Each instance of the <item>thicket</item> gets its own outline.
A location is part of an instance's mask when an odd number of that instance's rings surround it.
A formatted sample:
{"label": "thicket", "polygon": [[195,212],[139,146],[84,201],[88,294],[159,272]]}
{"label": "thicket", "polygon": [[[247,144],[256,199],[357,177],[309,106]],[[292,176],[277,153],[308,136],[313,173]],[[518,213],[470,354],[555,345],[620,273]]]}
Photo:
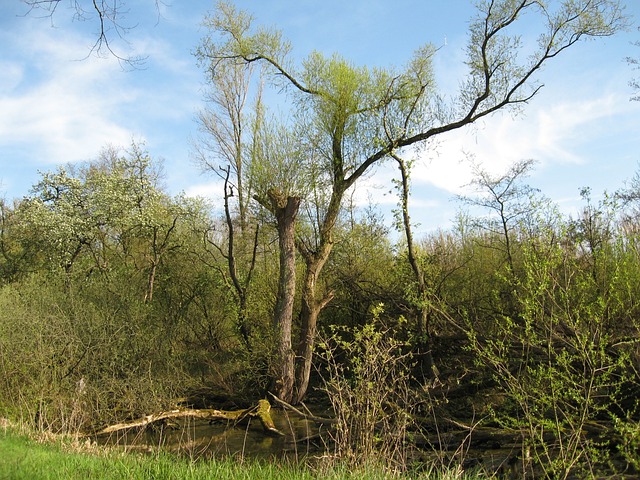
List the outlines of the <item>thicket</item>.
{"label": "thicket", "polygon": [[[490,197],[472,204],[484,208],[502,200],[504,208],[478,211],[475,217],[461,215],[457,228],[432,234],[413,245],[425,280],[421,297],[404,241],[395,242],[374,209],[345,209],[322,281],[334,296],[320,317],[321,341],[316,353],[311,395],[330,404],[338,422],[333,434],[333,454],[344,460],[363,463],[381,454],[397,470],[421,457],[419,451],[444,449],[446,434],[465,424],[469,431],[450,452],[463,458],[459,445],[472,445],[475,432],[491,427],[511,436],[517,465],[508,466],[524,476],[543,473],[550,478],[638,471],[640,439],[640,230],[636,203],[637,181],[628,188],[595,203],[584,190],[584,211],[576,218],[564,216],[531,189],[514,190],[521,195]],[[168,196],[161,186],[160,168],[135,144],[128,152],[106,151],[94,162],[45,173],[27,197],[12,203],[2,202],[0,232],[0,414],[58,432],[78,432],[169,407],[174,399],[196,392],[231,398],[260,399],[270,386],[276,353],[273,322],[278,274],[277,232],[274,225],[253,212],[248,218],[258,226],[237,231],[233,253],[235,276],[247,280],[242,300],[230,274],[229,227],[225,216],[202,200]],[[511,171],[510,192],[521,183],[520,172]],[[484,176],[478,195],[497,183]],[[428,342],[419,324],[428,313]]]}

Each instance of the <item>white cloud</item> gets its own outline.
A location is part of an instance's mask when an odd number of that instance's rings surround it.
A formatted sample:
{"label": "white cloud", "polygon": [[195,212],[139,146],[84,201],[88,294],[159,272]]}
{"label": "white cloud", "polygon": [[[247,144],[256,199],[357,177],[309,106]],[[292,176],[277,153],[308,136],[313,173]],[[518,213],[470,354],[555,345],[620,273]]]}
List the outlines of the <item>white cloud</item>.
{"label": "white cloud", "polygon": [[600,96],[585,100],[578,100],[568,95],[566,101],[557,101],[558,95],[543,103],[533,103],[524,115],[514,118],[507,113],[501,113],[482,121],[477,125],[443,135],[438,145],[421,154],[413,175],[414,181],[430,184],[454,194],[462,193],[472,177],[467,155],[471,155],[488,169],[497,172],[503,171],[516,161],[531,158],[540,161],[542,168],[559,163],[583,164],[587,159],[580,147],[592,142],[599,135],[607,135],[601,125],[617,115],[625,113],[629,108],[629,102],[620,95],[605,93]]}
{"label": "white cloud", "polygon": [[613,94],[604,94],[603,96],[580,101],[575,100],[537,109],[534,127],[537,133],[535,144],[529,146],[534,153],[542,157],[579,164],[584,162],[585,158],[576,153],[576,147],[594,139],[594,135],[602,134],[602,122],[624,112],[628,102],[621,97]]}
{"label": "white cloud", "polygon": [[127,144],[131,136],[129,132],[100,114],[107,106],[88,91],[85,96],[70,94],[54,83],[50,83],[19,97],[7,98],[0,98],[0,109],[5,115],[0,121],[0,143],[22,143],[27,151],[31,151],[38,156],[38,160],[50,163],[61,163],[86,159],[88,152],[96,152],[99,147],[107,143]]}
{"label": "white cloud", "polygon": [[[49,29],[28,31],[25,27],[8,35],[3,35],[4,48],[16,53],[12,57],[3,61],[5,72],[10,72],[3,82],[3,88],[0,94],[0,145],[11,146],[21,145],[25,154],[37,162],[61,163],[86,159],[94,155],[102,145],[109,143],[128,144],[131,134],[127,129],[112,118],[118,105],[131,101],[135,98],[135,93],[119,87],[119,79],[114,77],[113,73],[117,66],[103,59],[89,58],[79,61],[86,52],[82,47],[87,42],[84,37]],[[36,80],[27,82],[24,72],[31,69],[29,76]]]}
{"label": "white cloud", "polygon": [[0,155],[4,162],[28,162],[38,167],[93,158],[107,144],[128,145],[133,137],[149,140],[153,138],[155,144],[186,142],[186,134],[173,127],[180,121],[189,125],[199,97],[198,72],[189,53],[153,35],[142,32],[132,39],[138,52],[150,56],[144,70],[124,71],[116,58],[87,57],[94,38],[90,33],[83,34],[76,28],[49,28],[47,23],[24,20],[0,32],[0,138]]}
{"label": "white cloud", "polygon": [[223,185],[223,180],[215,180],[210,182],[202,183],[192,184],[185,190],[185,195],[189,197],[200,197],[217,199],[222,197]]}
{"label": "white cloud", "polygon": [[357,206],[377,205],[380,206],[393,206],[397,205],[397,195],[393,188],[392,180],[393,174],[389,168],[385,168],[379,167],[372,173],[360,178],[355,184],[347,193],[350,202]]}

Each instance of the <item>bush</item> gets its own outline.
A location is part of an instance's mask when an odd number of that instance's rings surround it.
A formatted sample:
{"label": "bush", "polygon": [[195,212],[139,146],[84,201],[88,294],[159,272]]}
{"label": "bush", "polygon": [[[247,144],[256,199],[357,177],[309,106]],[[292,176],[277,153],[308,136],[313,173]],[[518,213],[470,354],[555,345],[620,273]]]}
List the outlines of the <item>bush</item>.
{"label": "bush", "polygon": [[146,312],[131,305],[115,304],[109,308],[87,300],[86,295],[52,274],[33,275],[24,281],[4,286],[0,291],[0,366],[3,382],[0,386],[0,414],[33,422],[37,428],[61,432],[75,432],[118,419],[151,411],[166,406],[167,401],[174,398],[182,377],[172,364],[161,336]]}
{"label": "bush", "polygon": [[380,324],[381,305],[373,309],[373,319],[365,325],[351,328],[343,327],[332,327],[329,335],[317,345],[325,368],[323,389],[331,402],[337,421],[334,436],[334,456],[341,462],[355,466],[382,466],[391,470],[404,470],[407,466],[409,448],[407,442],[408,428],[412,421],[412,395],[410,384],[411,354],[407,353],[407,344],[395,337],[393,329]]}
{"label": "bush", "polygon": [[570,249],[557,245],[542,249],[531,245],[525,249],[524,272],[518,286],[519,315],[515,318],[501,317],[496,319],[496,334],[484,339],[477,330],[471,332],[472,347],[477,355],[480,366],[491,370],[495,380],[511,401],[511,408],[494,412],[494,418],[502,426],[519,432],[522,438],[521,460],[523,471],[533,475],[543,474],[549,478],[567,478],[574,475],[593,476],[598,470],[610,467],[609,447],[613,446],[611,415],[620,409],[623,393],[634,381],[628,352],[614,347],[618,333],[610,318],[608,285],[602,289],[602,278],[597,278],[577,264],[585,260]]}

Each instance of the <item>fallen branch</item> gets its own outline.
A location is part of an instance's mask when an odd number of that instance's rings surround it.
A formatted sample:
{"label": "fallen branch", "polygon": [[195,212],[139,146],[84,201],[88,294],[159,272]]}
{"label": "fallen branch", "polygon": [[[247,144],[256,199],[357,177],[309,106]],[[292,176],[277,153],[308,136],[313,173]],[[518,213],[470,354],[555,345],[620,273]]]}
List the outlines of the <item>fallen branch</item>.
{"label": "fallen branch", "polygon": [[103,435],[134,428],[145,428],[153,423],[169,419],[184,418],[195,418],[212,421],[213,420],[222,420],[233,421],[235,425],[250,417],[259,419],[266,433],[272,435],[283,436],[284,434],[277,429],[271,417],[270,412],[271,406],[267,399],[261,399],[256,406],[246,409],[231,411],[212,409],[199,409],[179,408],[155,414],[147,415],[137,420],[130,422],[111,425],[92,434],[95,435]]}
{"label": "fallen branch", "polygon": [[305,407],[305,409],[310,413],[305,413],[281,399],[272,393],[268,392],[277,404],[278,403],[285,408],[294,412],[304,418],[318,423],[325,424],[333,424],[338,423],[336,419],[322,417],[318,417],[313,414]]}

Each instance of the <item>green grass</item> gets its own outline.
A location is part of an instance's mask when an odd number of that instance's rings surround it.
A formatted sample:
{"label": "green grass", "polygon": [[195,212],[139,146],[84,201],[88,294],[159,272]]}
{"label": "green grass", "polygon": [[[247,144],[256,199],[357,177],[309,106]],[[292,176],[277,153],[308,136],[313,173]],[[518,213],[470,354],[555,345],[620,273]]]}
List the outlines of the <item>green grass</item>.
{"label": "green grass", "polygon": [[163,454],[150,455],[130,454],[113,451],[106,452],[86,453],[69,451],[61,442],[42,444],[24,437],[7,433],[0,435],[0,479],[14,480],[95,479],[113,480],[130,479],[152,480],[173,479],[197,480],[202,479],[309,479],[314,478],[311,474],[293,466],[282,466],[272,463],[217,461],[198,462]]}
{"label": "green grass", "polygon": [[[0,480],[55,480],[59,479],[72,480],[98,479],[109,480],[169,480],[254,479],[269,480],[352,479],[379,480],[391,478],[380,471],[352,472],[346,469],[337,468],[329,472],[317,472],[307,467],[269,462],[226,460],[195,461],[166,454],[143,455],[101,449],[94,447],[87,452],[78,451],[78,444],[74,447],[67,441],[56,440],[48,443],[36,442],[26,436],[7,431],[0,431]],[[427,474],[406,476],[406,478],[439,479],[471,479],[480,477],[456,475],[457,472],[446,474]]]}

